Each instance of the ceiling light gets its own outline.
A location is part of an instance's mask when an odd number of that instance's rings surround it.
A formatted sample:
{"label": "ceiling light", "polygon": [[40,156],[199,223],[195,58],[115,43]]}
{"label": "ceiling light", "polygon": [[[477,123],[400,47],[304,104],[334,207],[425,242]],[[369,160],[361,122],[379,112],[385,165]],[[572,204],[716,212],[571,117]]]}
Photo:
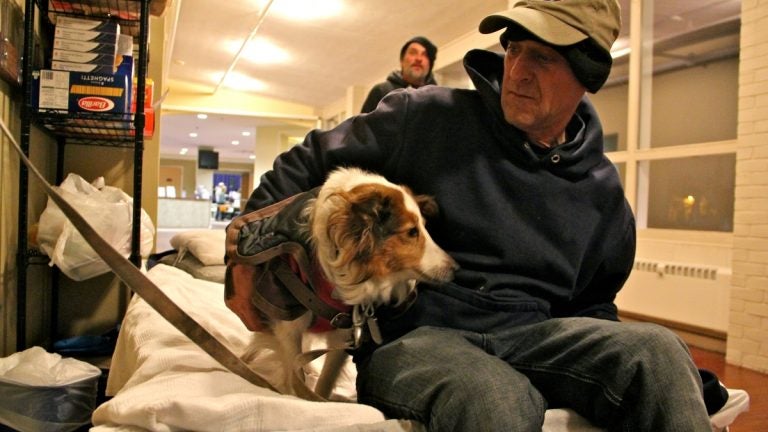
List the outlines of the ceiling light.
{"label": "ceiling light", "polygon": [[[258,37],[250,41],[246,46],[242,53],[242,58],[251,62],[259,64],[272,64],[285,63],[290,60],[290,56],[286,51],[264,38]],[[230,41],[227,45],[228,52],[237,53],[243,43],[240,41]]]}
{"label": "ceiling light", "polygon": [[180,155],[184,155],[187,154],[188,150],[188,148],[184,147],[183,149],[182,147],[179,153]]}
{"label": "ceiling light", "polygon": [[612,51],[611,50],[611,55],[613,59],[615,59],[629,55],[631,51],[631,48],[627,47],[627,48],[620,49]]}
{"label": "ceiling light", "polygon": [[195,138],[199,135],[195,132],[190,132],[188,137]]}
{"label": "ceiling light", "polygon": [[[342,0],[327,0],[323,1],[311,0],[282,0],[273,2],[271,7],[269,13],[274,13],[291,20],[299,20],[304,21],[328,18],[335,16],[340,15],[344,5]],[[266,6],[266,1],[262,1],[262,7]]]}
{"label": "ceiling light", "polygon": [[[236,90],[251,91],[262,91],[266,89],[267,85],[261,81],[236,72],[231,72],[226,78],[222,85]],[[222,74],[220,73],[213,76],[213,81],[218,82],[220,81]]]}
{"label": "ceiling light", "polygon": [[197,118],[203,120],[207,119],[208,117],[208,115],[204,113],[199,113],[198,115],[197,113]]}
{"label": "ceiling light", "polygon": [[249,137],[247,136],[251,136],[251,132],[249,131],[243,131],[242,134],[242,136]]}
{"label": "ceiling light", "polygon": [[236,146],[240,144],[241,143],[237,140],[233,140],[231,143],[231,144]]}
{"label": "ceiling light", "polygon": [[255,160],[256,158],[254,154],[250,154],[252,155],[249,155],[249,159],[251,160]]}

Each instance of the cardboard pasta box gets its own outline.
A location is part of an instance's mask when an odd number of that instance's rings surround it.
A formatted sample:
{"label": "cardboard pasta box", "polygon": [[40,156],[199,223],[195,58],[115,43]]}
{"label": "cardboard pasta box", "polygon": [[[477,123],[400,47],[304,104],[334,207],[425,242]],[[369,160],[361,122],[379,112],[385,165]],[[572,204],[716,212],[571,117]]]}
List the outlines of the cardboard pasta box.
{"label": "cardboard pasta box", "polygon": [[[151,78],[145,78],[144,100],[144,104],[145,110],[149,108],[153,108],[153,103],[154,83]],[[137,96],[136,91],[138,86],[137,80],[138,79],[134,78],[132,84],[132,95],[131,112],[136,112],[136,104]]]}
{"label": "cardboard pasta box", "polygon": [[42,70],[33,72],[33,105],[40,110],[54,110],[64,112],[91,112],[130,113],[131,102],[130,82],[132,78],[122,74],[107,74],[72,72],[57,70]]}
{"label": "cardboard pasta box", "polygon": [[114,44],[72,40],[59,38],[54,40],[53,46],[54,50],[60,50],[73,51],[85,53],[104,54],[110,54],[115,55],[118,46]]}
{"label": "cardboard pasta box", "polygon": [[114,53],[109,53],[105,54],[86,52],[72,51],[54,48],[52,58],[55,61],[95,65],[106,65],[114,67],[115,59]]}
{"label": "cardboard pasta box", "polygon": [[117,44],[119,33],[108,33],[96,31],[75,29],[64,27],[56,26],[54,32],[54,39],[64,39],[85,42],[91,42],[113,44]]}
{"label": "cardboard pasta box", "polygon": [[107,33],[120,33],[120,26],[116,21],[95,19],[91,18],[81,18],[61,15],[56,18],[55,26],[60,27],[64,27],[72,29],[93,31]]}
{"label": "cardboard pasta box", "polygon": [[113,74],[115,71],[115,66],[110,64],[111,65],[100,64],[80,63],[61,61],[55,60],[51,62],[51,69],[55,70],[75,72],[101,74]]}
{"label": "cardboard pasta box", "polygon": [[110,20],[83,19],[65,16],[61,16],[56,19],[56,24],[52,59],[55,65],[51,64],[53,69],[81,72],[105,73],[114,73],[115,60],[120,32],[120,27],[117,22]]}

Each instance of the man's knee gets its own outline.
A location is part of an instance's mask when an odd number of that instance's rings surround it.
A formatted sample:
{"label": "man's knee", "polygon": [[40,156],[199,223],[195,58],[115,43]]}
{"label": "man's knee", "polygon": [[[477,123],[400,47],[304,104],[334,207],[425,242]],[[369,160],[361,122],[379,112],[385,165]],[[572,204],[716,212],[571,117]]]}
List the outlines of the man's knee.
{"label": "man's knee", "polygon": [[[358,382],[358,388],[362,390],[361,401],[367,401],[385,411],[388,415],[397,414],[401,416],[410,413],[429,426],[429,430],[539,430],[543,423],[546,402],[525,376],[516,371],[504,361],[488,353],[469,341],[461,333],[438,330],[420,329],[403,338],[377,350],[363,368],[362,381],[374,380],[379,382]],[[405,406],[409,409],[397,413],[390,410],[399,410]],[[392,366],[403,369],[393,371]]]}
{"label": "man's knee", "polygon": [[689,352],[685,343],[679,336],[670,330],[662,326],[649,323],[629,323],[625,325],[631,330],[626,332],[623,337],[628,344],[632,347],[635,355],[644,354],[651,359],[657,359],[661,361],[669,361],[671,356],[678,358],[690,358]]}

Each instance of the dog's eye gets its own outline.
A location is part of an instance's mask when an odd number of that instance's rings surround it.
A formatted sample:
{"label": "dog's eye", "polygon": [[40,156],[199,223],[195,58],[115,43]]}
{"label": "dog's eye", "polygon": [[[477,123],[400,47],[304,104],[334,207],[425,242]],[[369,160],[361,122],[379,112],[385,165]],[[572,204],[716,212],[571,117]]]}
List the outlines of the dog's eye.
{"label": "dog's eye", "polygon": [[416,227],[409,229],[407,234],[408,234],[409,237],[416,238],[419,236],[419,229]]}

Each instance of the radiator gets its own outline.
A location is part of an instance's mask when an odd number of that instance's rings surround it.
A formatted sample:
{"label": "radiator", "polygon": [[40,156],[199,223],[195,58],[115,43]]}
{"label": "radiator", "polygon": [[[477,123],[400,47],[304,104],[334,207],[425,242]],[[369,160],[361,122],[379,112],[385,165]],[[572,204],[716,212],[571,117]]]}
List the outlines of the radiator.
{"label": "radiator", "polygon": [[637,259],[627,283],[617,296],[616,303],[620,310],[719,331],[727,331],[730,302],[731,269],[726,268],[686,263],[670,262]]}

